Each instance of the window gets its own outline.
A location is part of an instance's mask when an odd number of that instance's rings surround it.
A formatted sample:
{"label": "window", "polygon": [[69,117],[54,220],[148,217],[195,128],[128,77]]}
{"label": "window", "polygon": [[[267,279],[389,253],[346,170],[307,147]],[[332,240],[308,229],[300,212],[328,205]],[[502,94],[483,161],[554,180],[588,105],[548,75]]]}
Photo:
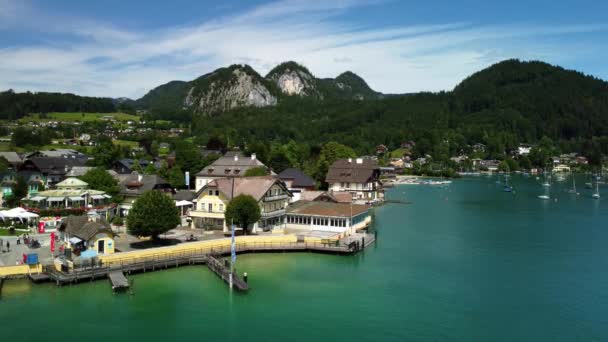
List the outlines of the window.
{"label": "window", "polygon": [[213,211],[213,205],[214,204],[210,203],[208,205],[208,211],[211,212]]}
{"label": "window", "polygon": [[213,190],[209,190],[208,193],[208,195],[212,196],[213,194]]}
{"label": "window", "polygon": [[205,209],[205,203],[201,203],[200,206],[200,210],[204,211]]}
{"label": "window", "polygon": [[219,196],[219,190],[215,190],[215,195],[218,196]]}
{"label": "window", "polygon": [[219,211],[222,212],[223,212],[224,208],[223,209],[223,204],[219,204]]}

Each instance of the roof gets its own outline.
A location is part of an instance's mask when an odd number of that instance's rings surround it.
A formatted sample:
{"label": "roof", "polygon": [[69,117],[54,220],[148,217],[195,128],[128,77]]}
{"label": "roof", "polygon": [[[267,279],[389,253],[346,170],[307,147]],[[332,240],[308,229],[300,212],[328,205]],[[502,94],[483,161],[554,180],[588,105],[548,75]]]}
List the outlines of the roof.
{"label": "roof", "polygon": [[228,200],[232,199],[233,183],[234,181],[234,197],[241,195],[249,195],[257,200],[261,200],[270,188],[275,184],[281,184],[285,191],[288,191],[283,182],[274,176],[260,176],[258,177],[221,178],[218,178],[210,182],[201,189],[199,191],[196,196],[197,198],[205,191],[211,188],[219,190]]}
{"label": "roof", "polygon": [[333,191],[303,191],[300,198],[303,201],[321,201],[339,203],[352,203],[352,194],[348,192],[344,191],[339,192]]}
{"label": "roof", "polygon": [[242,176],[248,169],[256,167],[266,167],[263,163],[253,156],[251,158],[239,153],[230,152],[219,158],[211,164],[200,171],[195,176],[227,177],[228,176]]}
{"label": "roof", "polygon": [[329,169],[326,178],[326,183],[337,183],[341,182],[356,183],[365,183],[374,178],[377,178],[379,173],[379,168],[376,160],[358,158],[356,159],[341,159],[334,162]]}
{"label": "roof", "polygon": [[177,201],[191,201],[195,198],[196,194],[196,192],[189,190],[179,190],[173,195],[173,199]]}
{"label": "roof", "polygon": [[106,233],[114,237],[114,234],[106,222],[90,222],[87,216],[68,216],[62,225],[67,233],[72,236],[75,236],[87,241],[94,237],[96,235],[100,233]]}
{"label": "roof", "polygon": [[298,169],[294,168],[288,168],[279,174],[279,178],[282,180],[292,180],[292,184],[291,187],[298,188],[308,188],[315,187],[315,183],[313,179],[302,171]]}
{"label": "roof", "polygon": [[[116,161],[116,163],[130,170],[132,170],[134,166],[134,164],[136,160],[127,158],[123,159],[121,159]],[[139,160],[139,165],[141,169],[145,169],[149,164],[153,164],[153,166],[157,169],[161,168],[161,164],[159,161],[155,161]]]}
{"label": "roof", "polygon": [[89,171],[93,169],[94,169],[94,167],[82,166],[73,166],[70,170],[66,175],[66,176],[71,177],[79,177],[84,175]]}
{"label": "roof", "polygon": [[347,217],[355,216],[367,212],[370,207],[366,205],[351,204],[327,202],[305,201],[300,201],[293,204],[287,208],[287,214],[292,214],[314,216],[337,217]]}
{"label": "roof", "polygon": [[48,174],[65,175],[72,167],[77,166],[84,166],[86,160],[79,158],[48,157],[34,157],[25,161],[24,165],[28,164],[32,165],[43,173]]}
{"label": "roof", "polygon": [[15,152],[0,152],[0,157],[4,157],[10,164],[19,164],[23,162],[23,159]]}
{"label": "roof", "polygon": [[77,178],[73,177],[68,177],[70,178],[67,178],[61,182],[57,183],[56,185],[58,188],[63,187],[87,187],[88,185],[89,184]]}
{"label": "roof", "polygon": [[120,183],[121,190],[121,194],[126,195],[140,195],[147,191],[160,188],[165,189],[172,189],[169,183],[158,175],[139,175],[136,173],[132,174],[126,175]]}

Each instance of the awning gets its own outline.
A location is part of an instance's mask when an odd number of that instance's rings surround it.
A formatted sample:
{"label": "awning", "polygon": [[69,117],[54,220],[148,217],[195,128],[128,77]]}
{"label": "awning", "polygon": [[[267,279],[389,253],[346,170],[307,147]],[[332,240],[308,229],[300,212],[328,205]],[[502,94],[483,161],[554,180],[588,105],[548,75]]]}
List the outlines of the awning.
{"label": "awning", "polygon": [[97,200],[104,199],[106,198],[102,195],[93,195],[92,194],[91,199]]}
{"label": "awning", "polygon": [[103,196],[108,199],[112,198],[113,197],[106,194],[103,195]]}
{"label": "awning", "polygon": [[193,203],[189,201],[181,200],[182,201],[177,201],[176,204],[177,207],[184,206],[194,205],[193,204]]}
{"label": "awning", "polygon": [[35,196],[28,199],[30,201],[34,201],[36,202],[41,201],[45,199],[45,197],[37,196]]}
{"label": "awning", "polygon": [[73,197],[69,197],[69,200],[74,201],[84,201],[84,198],[77,196]]}
{"label": "awning", "polygon": [[69,240],[70,243],[72,244],[76,244],[82,242],[83,240],[77,237],[71,237]]}
{"label": "awning", "polygon": [[93,258],[97,256],[97,251],[96,251],[92,249],[86,249],[88,250],[84,251],[80,254],[80,258],[83,259]]}
{"label": "awning", "polygon": [[65,197],[48,197],[47,200],[49,202],[61,202],[65,200]]}

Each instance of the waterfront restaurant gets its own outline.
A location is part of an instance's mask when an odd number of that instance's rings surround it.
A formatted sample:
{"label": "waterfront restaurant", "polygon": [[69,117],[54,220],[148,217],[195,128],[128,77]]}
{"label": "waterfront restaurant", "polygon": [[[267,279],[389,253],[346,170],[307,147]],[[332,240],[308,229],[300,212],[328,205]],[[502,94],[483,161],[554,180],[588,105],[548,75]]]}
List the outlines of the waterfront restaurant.
{"label": "waterfront restaurant", "polygon": [[352,234],[358,230],[368,227],[371,223],[371,217],[369,213],[370,206],[364,205],[316,201],[299,201],[288,207],[286,217],[286,228],[290,229],[331,232]]}
{"label": "waterfront restaurant", "polygon": [[28,207],[42,210],[47,209],[73,209],[78,208],[89,209],[94,208],[102,212],[108,209],[111,197],[102,191],[88,189],[88,184],[77,178],[70,177],[56,185],[56,189],[52,190],[41,191],[30,195],[21,201]]}

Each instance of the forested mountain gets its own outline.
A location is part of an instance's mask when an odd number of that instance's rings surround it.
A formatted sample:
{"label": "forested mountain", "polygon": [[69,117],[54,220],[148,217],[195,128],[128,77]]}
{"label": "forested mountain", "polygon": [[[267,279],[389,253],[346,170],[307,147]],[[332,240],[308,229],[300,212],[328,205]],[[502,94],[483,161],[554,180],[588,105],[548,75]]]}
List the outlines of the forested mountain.
{"label": "forested mountain", "polygon": [[109,98],[84,97],[72,94],[39,92],[35,93],[28,92],[22,93],[16,93],[11,90],[0,92],[0,119],[16,119],[31,113],[70,112],[99,112],[97,113],[116,112],[118,104],[113,99]]}
{"label": "forested mountain", "polygon": [[254,69],[247,65],[232,65],[228,67],[218,69],[189,82],[173,81],[152,90],[142,98],[136,101],[138,107],[154,113],[153,117],[168,119],[175,118],[175,112],[180,112],[185,115],[184,109],[197,116],[217,116],[227,111],[245,107],[273,107],[282,102],[290,102],[291,97],[301,97],[313,102],[326,102],[348,100],[368,100],[381,98],[381,94],[372,90],[363,79],[351,72],[346,72],[334,79],[318,79],[305,67],[295,62],[290,61],[281,64],[274,68],[264,77],[260,76]]}

